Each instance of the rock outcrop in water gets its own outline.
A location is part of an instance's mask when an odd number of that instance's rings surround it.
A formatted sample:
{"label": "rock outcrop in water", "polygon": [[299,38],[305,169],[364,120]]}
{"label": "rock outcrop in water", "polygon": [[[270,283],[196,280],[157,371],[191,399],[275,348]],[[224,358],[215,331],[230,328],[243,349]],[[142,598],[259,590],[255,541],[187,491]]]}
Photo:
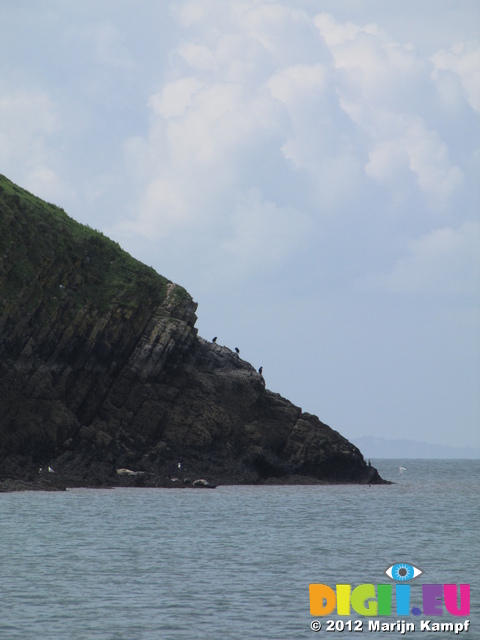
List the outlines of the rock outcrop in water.
{"label": "rock outcrop in water", "polygon": [[[0,175],[0,480],[5,488],[58,488],[64,486],[187,486],[199,477],[220,484],[259,483],[383,482],[374,468],[366,465],[360,451],[332,429],[277,394],[266,389],[262,375],[230,349],[201,339],[195,330],[196,305],[186,291],[135,260],[103,235],[73,221],[60,209],[36,198]],[[117,474],[119,468],[133,470],[136,474]]]}

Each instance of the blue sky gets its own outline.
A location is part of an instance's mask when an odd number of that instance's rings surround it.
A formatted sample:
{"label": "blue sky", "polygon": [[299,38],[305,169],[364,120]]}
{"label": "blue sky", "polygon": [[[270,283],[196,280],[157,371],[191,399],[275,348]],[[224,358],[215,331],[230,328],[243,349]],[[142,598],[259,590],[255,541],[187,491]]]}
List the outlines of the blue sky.
{"label": "blue sky", "polygon": [[480,316],[479,312],[480,212],[480,5],[476,0],[326,1],[201,0],[177,2],[135,1],[1,0],[0,5],[0,173],[120,242],[125,249],[170,279],[184,285],[198,303],[199,335],[234,348],[257,367],[263,365],[266,384],[351,439],[368,435],[393,439],[407,438],[457,446],[480,446]]}

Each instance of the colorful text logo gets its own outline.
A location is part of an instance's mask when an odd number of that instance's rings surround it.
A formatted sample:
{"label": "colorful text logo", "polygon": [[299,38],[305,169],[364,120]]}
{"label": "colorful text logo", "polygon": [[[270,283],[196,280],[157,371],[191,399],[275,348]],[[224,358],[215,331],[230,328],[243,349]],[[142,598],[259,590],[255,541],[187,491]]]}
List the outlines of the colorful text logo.
{"label": "colorful text logo", "polygon": [[[397,616],[419,615],[434,616],[443,615],[445,609],[450,614],[456,616],[464,616],[470,614],[470,584],[423,584],[421,588],[421,608],[417,606],[411,607],[411,585],[405,583],[423,574],[422,570],[408,563],[397,563],[392,565],[385,571],[386,575],[398,584],[361,584],[352,589],[351,584],[337,584],[334,589],[324,584],[309,584],[310,602],[310,613],[314,616],[327,616],[336,610],[338,616],[350,616],[352,611],[363,616],[388,616],[392,614],[392,608]],[[393,598],[395,593],[395,603]]]}

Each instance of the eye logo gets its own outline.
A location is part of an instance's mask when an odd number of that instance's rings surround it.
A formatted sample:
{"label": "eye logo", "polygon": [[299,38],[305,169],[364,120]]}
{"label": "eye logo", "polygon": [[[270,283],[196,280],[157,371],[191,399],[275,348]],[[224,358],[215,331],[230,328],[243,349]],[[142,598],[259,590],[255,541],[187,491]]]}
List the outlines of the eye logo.
{"label": "eye logo", "polygon": [[424,572],[416,566],[406,563],[397,563],[392,565],[385,570],[385,574],[390,578],[398,582],[407,582],[423,574]]}

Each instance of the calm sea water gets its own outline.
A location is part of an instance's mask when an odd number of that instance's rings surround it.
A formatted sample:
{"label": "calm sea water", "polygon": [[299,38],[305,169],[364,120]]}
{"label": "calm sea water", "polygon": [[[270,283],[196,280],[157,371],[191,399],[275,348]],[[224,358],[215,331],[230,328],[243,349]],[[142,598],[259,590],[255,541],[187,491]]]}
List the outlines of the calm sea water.
{"label": "calm sea water", "polygon": [[[480,461],[385,460],[373,461],[383,476],[398,483],[393,486],[220,487],[215,490],[116,489],[112,490],[74,490],[58,493],[0,493],[0,640],[239,640],[323,638],[402,637],[398,632],[368,632],[366,617],[363,632],[326,632],[325,621],[319,634],[311,630],[308,583],[352,584],[389,582],[383,571],[394,562],[410,562],[425,572],[412,586],[412,604],[416,594],[421,593],[420,582],[472,584],[469,639],[480,639],[479,580],[480,561],[479,522]],[[426,639],[456,637],[453,633],[420,632],[420,618],[405,618],[416,623],[417,629],[405,637]],[[464,621],[447,614],[436,621]],[[380,620],[395,622],[397,615]],[[407,469],[400,476],[399,465]]]}

